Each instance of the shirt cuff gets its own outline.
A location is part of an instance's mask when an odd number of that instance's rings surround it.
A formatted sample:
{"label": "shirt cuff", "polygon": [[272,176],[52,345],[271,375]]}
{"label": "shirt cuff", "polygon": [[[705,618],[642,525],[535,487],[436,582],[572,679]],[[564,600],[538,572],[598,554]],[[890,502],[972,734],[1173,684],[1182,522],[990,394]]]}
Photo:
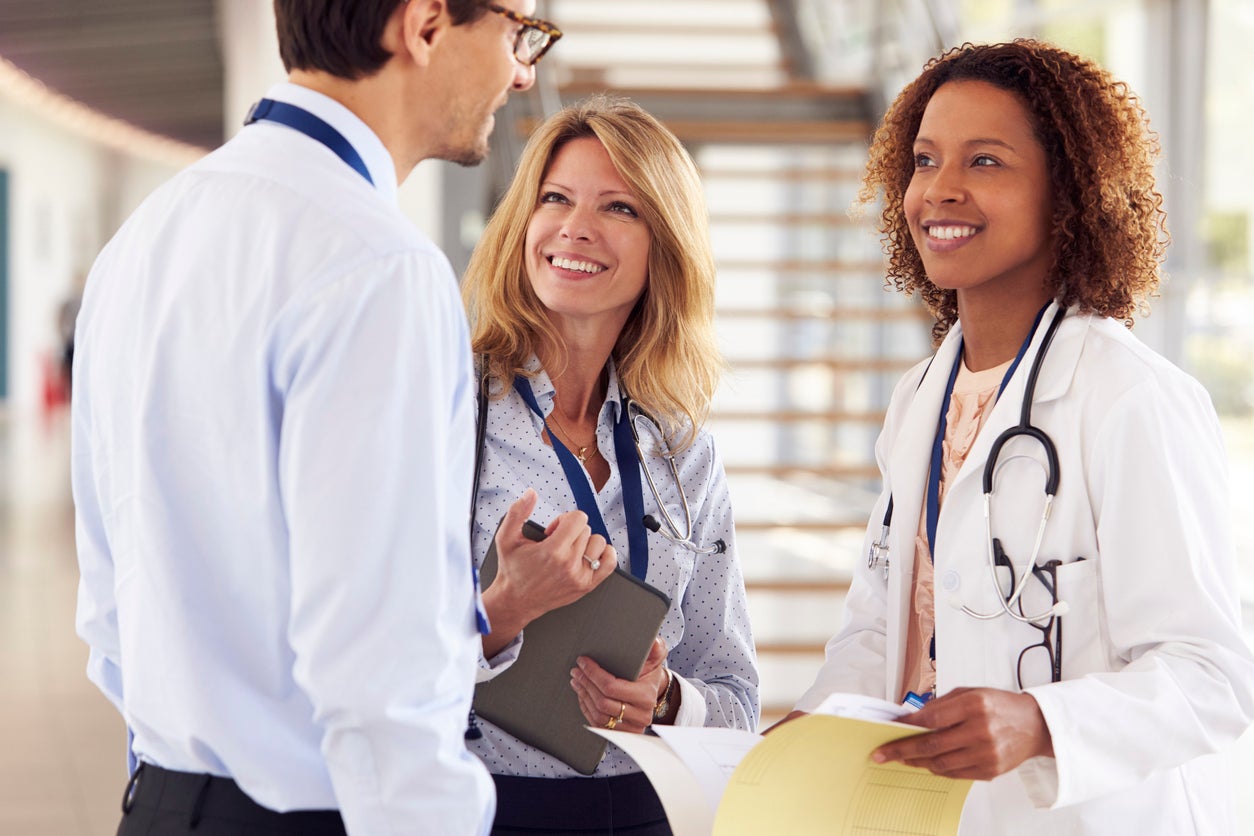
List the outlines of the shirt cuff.
{"label": "shirt cuff", "polygon": [[481,652],[476,672],[476,684],[478,684],[492,680],[510,667],[517,659],[520,653],[523,641],[523,635],[521,631],[515,639],[490,660],[485,659]]}
{"label": "shirt cuff", "polygon": [[704,693],[698,688],[687,680],[672,671],[677,688],[680,695],[680,705],[676,716],[672,725],[696,727],[704,726],[708,713]]}

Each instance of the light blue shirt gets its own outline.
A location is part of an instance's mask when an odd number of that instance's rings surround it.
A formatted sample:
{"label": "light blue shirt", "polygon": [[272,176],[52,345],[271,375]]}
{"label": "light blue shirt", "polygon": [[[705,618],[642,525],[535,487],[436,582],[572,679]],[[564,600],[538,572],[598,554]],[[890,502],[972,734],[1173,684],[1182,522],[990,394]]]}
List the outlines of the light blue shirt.
{"label": "light blue shirt", "polygon": [[171,769],[230,776],[258,803],[276,810],[340,808],[350,834],[481,833],[492,815],[492,782],[463,739],[479,651],[466,529],[473,457],[474,387],[465,318],[448,261],[398,212],[394,163],[377,137],[343,106],[304,88],[280,84],[269,97],[305,107],[345,135],[367,163],[375,188],[318,142],[283,126],[259,122],[154,192],[103,251],[87,283],[76,343],[72,473],[81,574],[77,630],[91,647],[88,674],[125,716],[139,759]]}
{"label": "light blue shirt", "polygon": [[[721,538],[728,547],[724,554],[699,555],[650,532],[646,581],[673,601],[659,632],[670,648],[667,663],[683,696],[675,725],[712,726],[756,730],[760,712],[756,660],[741,569],[737,556],[731,503],[722,462],[708,433],[702,429],[693,445],[675,458],[691,511],[694,539],[704,547]],[[528,486],[540,495],[532,519],[545,526],[557,515],[576,508],[575,499],[554,451],[542,439],[543,424],[509,383],[507,395],[490,401],[473,542],[477,562],[483,562],[501,516]],[[608,390],[598,420],[597,443],[612,472],[596,499],[623,570],[631,571],[622,485],[615,453],[613,428],[621,407],[618,379],[611,363]],[[470,745],[494,774],[552,778],[583,777],[563,762],[526,744],[481,718],[484,737]],[[674,519],[683,520],[677,485],[663,459],[654,452],[659,436],[646,419],[638,422],[649,471]],[[594,776],[617,775],[640,771],[634,761],[612,744]],[[541,411],[550,414],[556,392],[546,372],[540,370],[530,383]],[[647,483],[643,485],[645,512],[663,519]],[[490,662],[502,671],[501,658],[518,654],[512,646]]]}

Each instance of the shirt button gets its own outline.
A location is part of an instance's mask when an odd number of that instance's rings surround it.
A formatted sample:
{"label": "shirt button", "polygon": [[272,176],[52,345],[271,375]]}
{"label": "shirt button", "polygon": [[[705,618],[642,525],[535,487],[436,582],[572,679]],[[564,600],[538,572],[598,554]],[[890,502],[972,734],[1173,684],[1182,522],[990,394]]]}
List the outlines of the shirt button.
{"label": "shirt button", "polygon": [[953,570],[950,570],[945,572],[942,578],[942,585],[945,590],[952,592],[958,590],[961,584],[961,579],[959,573]]}

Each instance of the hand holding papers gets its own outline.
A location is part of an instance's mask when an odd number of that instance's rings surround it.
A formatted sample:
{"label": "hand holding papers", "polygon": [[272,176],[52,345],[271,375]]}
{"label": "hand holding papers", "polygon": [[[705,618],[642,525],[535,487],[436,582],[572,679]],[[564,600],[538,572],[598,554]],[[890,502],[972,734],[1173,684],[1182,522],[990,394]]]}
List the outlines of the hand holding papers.
{"label": "hand holding papers", "polygon": [[877,765],[869,759],[870,752],[888,741],[925,730],[890,721],[910,710],[883,701],[843,693],[830,698],[814,713],[783,725],[766,737],[742,731],[712,728],[655,727],[658,738],[592,729],[631,755],[654,784],[676,836],[732,836],[778,832],[793,834],[834,834],[868,832],[884,834],[955,834],[970,782],[943,778],[925,771],[895,763]]}

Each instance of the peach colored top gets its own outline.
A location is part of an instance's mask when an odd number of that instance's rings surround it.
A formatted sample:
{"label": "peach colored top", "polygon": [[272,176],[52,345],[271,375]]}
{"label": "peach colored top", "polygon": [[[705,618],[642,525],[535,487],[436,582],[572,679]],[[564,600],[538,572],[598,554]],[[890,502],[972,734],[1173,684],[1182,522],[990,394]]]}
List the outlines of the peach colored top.
{"label": "peach colored top", "polygon": [[[1012,360],[998,366],[978,372],[970,372],[963,363],[956,378],[947,416],[946,436],[942,441],[942,467],[939,504],[943,505],[947,486],[959,470],[992,409],[1001,382]],[[927,539],[926,495],[915,543],[915,561],[912,585],[912,606],[910,610],[905,651],[902,700],[909,691],[922,695],[934,690],[936,679],[935,663],[929,651],[934,633],[934,571]]]}

